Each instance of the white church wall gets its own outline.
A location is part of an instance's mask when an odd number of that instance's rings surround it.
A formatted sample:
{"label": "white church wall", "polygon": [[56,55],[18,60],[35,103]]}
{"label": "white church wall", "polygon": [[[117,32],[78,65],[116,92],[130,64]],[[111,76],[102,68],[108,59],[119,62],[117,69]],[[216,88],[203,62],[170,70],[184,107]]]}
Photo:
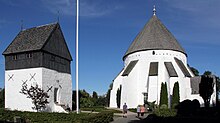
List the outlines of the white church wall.
{"label": "white church wall", "polygon": [[58,88],[58,95],[57,97],[58,105],[62,105],[66,106],[68,105],[71,109],[72,107],[72,79],[70,74],[66,73],[61,73],[54,70],[49,69],[45,68],[42,68],[43,77],[42,75],[43,88],[44,90],[48,90],[48,88],[50,88],[52,89],[48,91],[49,96],[49,102],[50,102],[48,107],[54,112],[63,112],[63,110],[56,110],[61,108],[57,108],[57,106],[54,102],[54,92],[55,88]]}
{"label": "white church wall", "polygon": [[[160,96],[161,83],[163,82],[167,82],[168,90],[169,95],[168,96],[169,102],[171,102],[171,97],[173,89],[174,83],[178,81],[179,83],[180,97],[180,101],[191,98],[191,93],[190,78],[185,76],[182,71],[177,64],[174,58],[175,57],[181,60],[187,68],[189,70],[187,66],[187,60],[186,55],[180,52],[169,50],[149,50],[147,51],[142,51],[133,53],[127,56],[124,61],[125,68],[131,61],[138,60],[137,64],[136,65],[128,76],[123,77],[119,75],[115,80],[118,79],[117,82],[113,82],[113,88],[111,92],[110,103],[112,103],[111,99],[112,100],[116,101],[116,94],[117,90],[114,90],[115,87],[119,88],[119,83],[123,84],[122,85],[121,103],[121,107],[125,102],[127,103],[129,108],[134,108],[138,105],[144,103],[144,97],[143,93],[148,93],[148,101],[152,102],[153,101],[157,101],[157,104],[159,104]],[[164,62],[172,62],[173,65],[178,75],[178,77],[170,77],[164,64]],[[149,75],[149,71],[150,63],[153,62],[158,62],[158,76],[147,76]],[[192,76],[193,76],[192,72],[190,71],[189,71]],[[117,107],[115,103],[114,104],[115,107]],[[110,104],[110,108],[113,105]],[[154,51],[155,54],[153,54],[153,51]]]}
{"label": "white church wall", "polygon": [[32,85],[38,84],[40,88],[41,86],[42,88],[42,69],[40,68],[31,68],[29,69],[10,70],[6,70],[5,73],[5,108],[12,110],[29,111],[36,111],[31,108],[35,105],[32,104],[32,100],[26,97],[26,95],[20,93],[22,86],[23,82],[26,82],[29,88]]}
{"label": "white church wall", "polygon": [[123,77],[121,76],[124,71],[123,69],[113,81],[113,85],[112,89],[110,93],[110,106],[108,107],[117,108],[117,103],[116,98],[117,90],[121,87],[119,86],[123,84],[122,83]]}
{"label": "white church wall", "polygon": [[123,79],[122,85],[121,98],[121,103],[120,107],[121,109],[124,103],[126,103],[127,104],[129,108],[133,108],[137,106],[137,103],[138,97],[140,94],[138,92],[138,79],[139,71],[138,73],[139,67],[139,62],[137,62],[137,63],[130,73],[129,74],[128,76],[124,76]]}

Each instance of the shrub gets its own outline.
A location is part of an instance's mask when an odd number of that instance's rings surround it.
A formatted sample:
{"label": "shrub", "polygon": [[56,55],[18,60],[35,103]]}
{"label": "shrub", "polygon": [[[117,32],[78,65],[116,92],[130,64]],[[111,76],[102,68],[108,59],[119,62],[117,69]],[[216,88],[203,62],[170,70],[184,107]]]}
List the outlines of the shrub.
{"label": "shrub", "polygon": [[180,99],[179,90],[179,86],[178,82],[175,82],[173,89],[172,103],[170,104],[172,104],[172,108],[175,108],[179,103]]}
{"label": "shrub", "polygon": [[176,114],[177,111],[173,109],[169,109],[167,108],[161,109],[157,108],[153,113],[157,116],[162,117],[172,117],[176,116],[177,112]]}
{"label": "shrub", "polygon": [[168,97],[167,86],[166,81],[164,85],[164,83],[161,83],[161,87],[160,100],[160,106],[164,104],[167,105],[168,105]]}
{"label": "shrub", "polygon": [[36,123],[49,122],[63,123],[68,122],[68,123],[75,122],[79,123],[83,122],[88,123],[106,123],[112,121],[113,121],[113,113],[109,111],[103,112],[97,114],[93,114],[81,113],[80,114],[72,113],[67,114],[65,113],[54,113],[40,112],[42,113],[36,112],[29,112],[11,111],[10,111],[2,109],[0,111],[0,121],[4,121],[11,122],[15,116],[20,117],[24,122],[27,121]]}

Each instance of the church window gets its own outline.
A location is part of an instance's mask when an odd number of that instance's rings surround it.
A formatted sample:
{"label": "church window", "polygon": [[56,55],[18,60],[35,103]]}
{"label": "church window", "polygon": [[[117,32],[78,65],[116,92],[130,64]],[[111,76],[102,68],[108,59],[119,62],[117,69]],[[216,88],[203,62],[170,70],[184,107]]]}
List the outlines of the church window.
{"label": "church window", "polygon": [[12,58],[13,60],[17,60],[17,55],[13,55]]}
{"label": "church window", "polygon": [[155,55],[155,51],[153,51],[152,54]]}

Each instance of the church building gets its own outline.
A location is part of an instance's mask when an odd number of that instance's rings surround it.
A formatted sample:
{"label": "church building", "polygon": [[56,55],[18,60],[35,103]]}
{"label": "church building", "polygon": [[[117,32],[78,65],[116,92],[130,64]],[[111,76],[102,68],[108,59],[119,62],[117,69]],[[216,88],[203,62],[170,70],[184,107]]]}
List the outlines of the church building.
{"label": "church building", "polygon": [[[156,15],[156,11],[155,6],[153,10],[153,15],[136,37],[133,41],[123,57],[124,64],[124,68],[120,72],[113,81],[113,86],[110,95],[110,107],[117,107],[117,90],[121,90],[120,109],[125,102],[129,108],[135,108],[139,105],[143,105],[145,101],[151,102],[155,101],[159,106],[161,87],[161,83],[167,83],[168,99],[168,106],[170,106],[172,96],[173,92],[174,83],[179,82],[180,102],[187,99],[191,100],[195,99],[199,100],[200,104],[204,103],[202,98],[199,95],[198,88],[199,84],[191,83],[199,79],[194,79],[194,74],[190,69],[187,62],[187,53],[177,40],[165,26]],[[211,100],[215,100],[215,93],[214,93]]]}
{"label": "church building", "polygon": [[59,23],[53,23],[49,24],[31,28],[29,29],[21,30],[15,38],[6,49],[3,53],[5,60],[5,108],[10,110],[29,111],[36,111],[32,109],[33,105],[32,100],[25,95],[21,93],[22,84],[25,83],[29,86],[28,87],[37,85],[49,94],[48,103],[46,110],[50,112],[65,112],[65,108],[68,107],[71,109],[72,105],[72,85],[71,68],[70,66],[72,59],[70,52],[67,45]]}

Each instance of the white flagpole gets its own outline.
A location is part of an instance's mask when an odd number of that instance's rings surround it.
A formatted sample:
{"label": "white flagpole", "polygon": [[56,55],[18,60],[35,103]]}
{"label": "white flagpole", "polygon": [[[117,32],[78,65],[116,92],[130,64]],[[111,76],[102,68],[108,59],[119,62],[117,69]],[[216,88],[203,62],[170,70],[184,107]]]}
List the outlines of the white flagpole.
{"label": "white flagpole", "polygon": [[78,39],[79,33],[78,35],[79,27],[79,0],[76,0],[76,113],[79,114],[79,97],[78,82]]}

